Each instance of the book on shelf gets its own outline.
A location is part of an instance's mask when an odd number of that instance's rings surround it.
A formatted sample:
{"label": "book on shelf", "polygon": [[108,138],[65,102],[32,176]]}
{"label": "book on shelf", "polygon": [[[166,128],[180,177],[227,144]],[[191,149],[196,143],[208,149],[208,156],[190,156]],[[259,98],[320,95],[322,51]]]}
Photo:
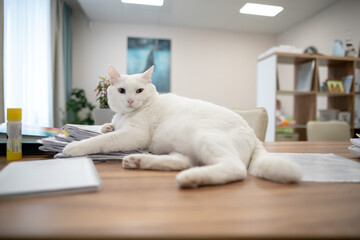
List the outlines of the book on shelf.
{"label": "book on shelf", "polygon": [[353,80],[353,75],[350,75],[342,77],[342,79],[345,90],[346,93],[350,93]]}
{"label": "book on shelf", "polygon": [[356,68],[355,74],[356,78],[354,80],[354,92],[356,93],[360,93],[360,68]]}
{"label": "book on shelf", "polygon": [[307,91],[311,91],[312,83],[314,74],[315,62],[316,61],[312,60],[301,64],[298,71],[297,76],[297,80],[296,91],[306,92]]}

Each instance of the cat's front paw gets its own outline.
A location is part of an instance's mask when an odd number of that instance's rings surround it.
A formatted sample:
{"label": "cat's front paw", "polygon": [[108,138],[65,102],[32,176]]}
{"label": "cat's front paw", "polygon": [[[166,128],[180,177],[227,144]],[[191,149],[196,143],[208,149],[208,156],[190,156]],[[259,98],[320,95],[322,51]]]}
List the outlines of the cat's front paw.
{"label": "cat's front paw", "polygon": [[140,167],[141,162],[141,158],[136,156],[136,154],[132,154],[132,155],[125,156],[122,161],[122,164],[123,168],[132,169],[139,169]]}
{"label": "cat's front paw", "polygon": [[109,123],[104,123],[106,124],[102,125],[101,130],[102,133],[105,133],[114,131],[114,129],[113,125],[112,125]]}
{"label": "cat's front paw", "polygon": [[85,155],[87,154],[86,149],[81,142],[77,141],[75,141],[66,145],[64,149],[63,148],[63,152],[65,155],[74,156],[80,156]]}

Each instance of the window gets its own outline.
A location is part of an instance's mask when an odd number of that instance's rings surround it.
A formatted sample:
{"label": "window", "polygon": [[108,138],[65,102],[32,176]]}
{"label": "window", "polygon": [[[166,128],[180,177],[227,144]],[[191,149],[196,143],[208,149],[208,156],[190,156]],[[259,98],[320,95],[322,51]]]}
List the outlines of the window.
{"label": "window", "polygon": [[53,109],[51,59],[50,0],[4,0],[4,94],[5,116],[7,108],[22,108],[22,123],[26,125],[49,127],[53,126]]}

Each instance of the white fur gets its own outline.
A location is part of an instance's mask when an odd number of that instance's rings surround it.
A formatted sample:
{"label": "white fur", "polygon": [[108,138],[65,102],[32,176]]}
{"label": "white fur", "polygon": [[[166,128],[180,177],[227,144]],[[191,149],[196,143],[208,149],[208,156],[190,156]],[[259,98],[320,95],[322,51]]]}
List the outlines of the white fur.
{"label": "white fur", "polygon": [[[152,68],[142,74],[128,75],[120,75],[111,65],[108,70],[111,82],[108,92],[109,105],[113,111],[117,112],[113,119],[111,124],[105,124],[101,130],[109,133],[78,142],[70,143],[64,150],[65,154],[76,156],[100,152],[125,151],[140,149],[149,149],[153,154],[136,154],[125,157],[123,163],[123,168],[134,168],[160,170],[183,170],[177,175],[176,179],[180,187],[195,187],[203,185],[216,185],[245,179],[249,166],[249,173],[255,176],[279,182],[300,182],[302,174],[297,165],[287,160],[270,157],[245,120],[233,111],[204,101],[186,98],[171,94],[159,95],[151,81]],[[126,93],[120,93],[118,89],[124,89]],[[144,89],[140,94],[139,89]]]}

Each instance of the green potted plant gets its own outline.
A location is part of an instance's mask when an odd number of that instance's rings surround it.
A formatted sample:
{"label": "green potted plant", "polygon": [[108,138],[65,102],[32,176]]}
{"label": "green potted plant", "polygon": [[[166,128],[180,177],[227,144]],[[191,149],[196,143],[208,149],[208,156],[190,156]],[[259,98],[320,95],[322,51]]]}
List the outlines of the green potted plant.
{"label": "green potted plant", "polygon": [[108,104],[107,93],[107,89],[110,85],[110,81],[109,80],[106,76],[104,77],[98,76],[99,80],[98,84],[94,91],[96,95],[96,101],[99,102],[99,108],[95,108],[93,111],[94,120],[96,125],[102,125],[102,124],[111,122],[112,118],[115,113],[111,110]]}
{"label": "green potted plant", "polygon": [[66,116],[66,120],[64,120],[64,124],[68,123],[77,124],[91,125],[94,124],[93,118],[92,118],[91,114],[95,106],[90,103],[87,99],[85,93],[86,92],[82,89],[74,88],[76,89],[72,89],[71,95],[71,99],[67,102],[66,107],[67,112]]}

